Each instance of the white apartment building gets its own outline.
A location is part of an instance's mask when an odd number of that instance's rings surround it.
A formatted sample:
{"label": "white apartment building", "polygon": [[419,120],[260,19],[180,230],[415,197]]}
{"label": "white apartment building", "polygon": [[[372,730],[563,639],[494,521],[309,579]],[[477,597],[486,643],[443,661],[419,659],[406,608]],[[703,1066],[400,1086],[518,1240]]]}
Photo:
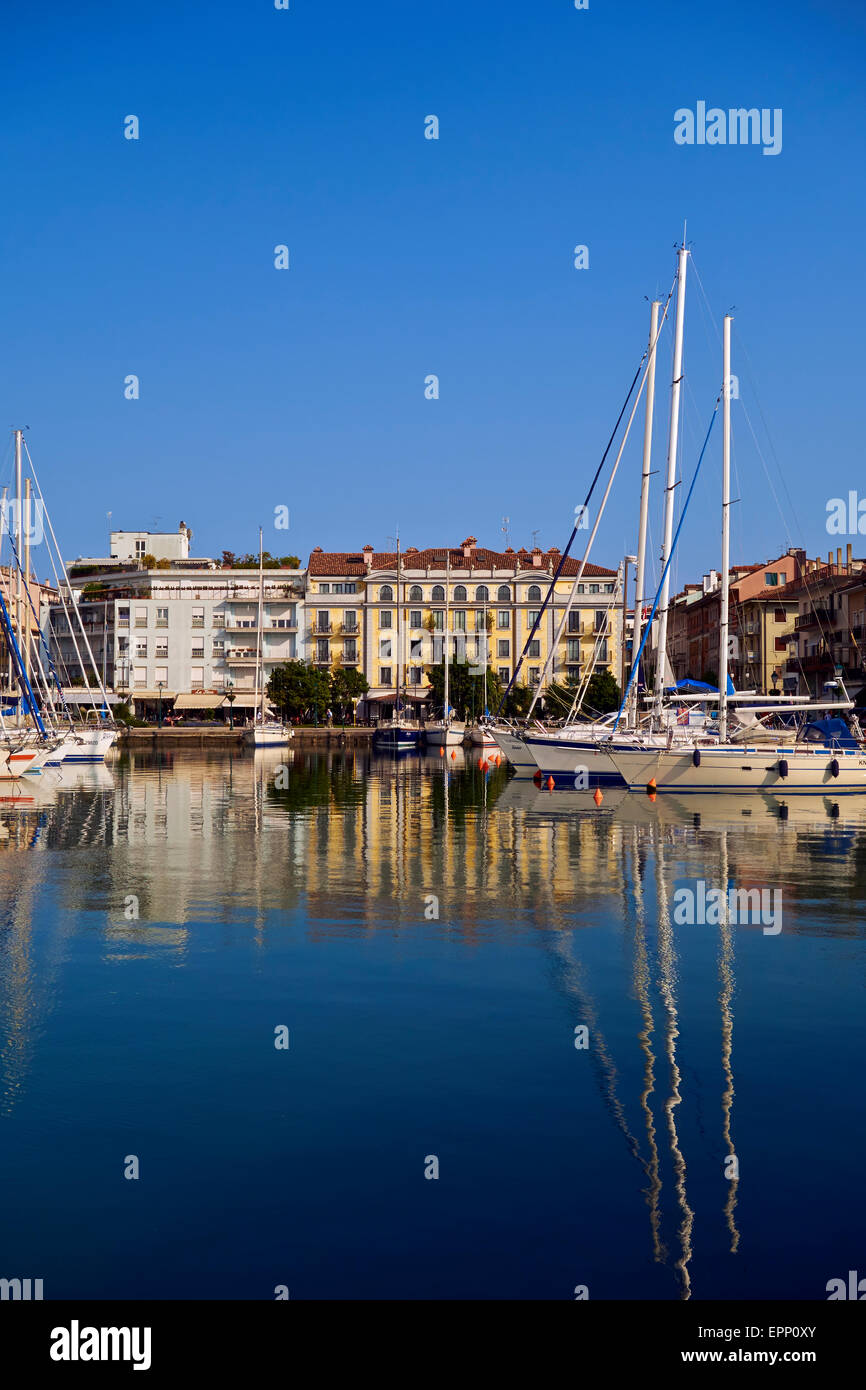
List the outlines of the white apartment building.
{"label": "white apartment building", "polygon": [[[83,569],[79,560],[71,584],[71,599],[77,604],[97,666],[106,688],[116,693],[139,716],[153,713],[158,701],[168,710],[224,709],[230,693],[238,716],[251,712],[254,702],[258,625],[259,583],[257,570],[210,567],[195,570],[175,567],[149,570]],[[303,657],[305,570],[265,570],[261,640],[265,680],[277,664]],[[43,628],[64,687],[80,683],[80,670],[67,614],[60,600],[43,605]],[[71,612],[79,648],[83,642]]]}

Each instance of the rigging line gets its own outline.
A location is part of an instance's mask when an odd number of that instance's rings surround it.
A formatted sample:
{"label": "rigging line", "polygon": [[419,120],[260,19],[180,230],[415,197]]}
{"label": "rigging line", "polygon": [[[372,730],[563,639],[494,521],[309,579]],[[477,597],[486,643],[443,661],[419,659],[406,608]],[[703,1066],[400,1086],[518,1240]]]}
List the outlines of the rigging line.
{"label": "rigging line", "polygon": [[[626,690],[622,696],[622,700],[612,732],[615,732],[618,726],[635,678],[657,608],[663,584],[670,568],[676,549],[680,533],[701,467],[721,400],[721,392],[717,398],[706,435],[671,546],[671,551],[664,568],[638,652],[634,660]],[[665,661],[665,652],[658,654],[658,660]]]}
{"label": "rigging line", "polygon": [[[581,513],[573,528],[568,542],[561,556],[547,592],[515,669],[497,709],[497,718],[501,713],[504,705],[516,682],[532,641],[539,627],[543,616],[555,592],[555,587],[564,567],[572,545],[597,483],[642,370],[644,362],[650,354],[649,343],[643,353],[616,422],[581,509]],[[676,277],[671,286],[665,306],[666,315],[676,284]]]}

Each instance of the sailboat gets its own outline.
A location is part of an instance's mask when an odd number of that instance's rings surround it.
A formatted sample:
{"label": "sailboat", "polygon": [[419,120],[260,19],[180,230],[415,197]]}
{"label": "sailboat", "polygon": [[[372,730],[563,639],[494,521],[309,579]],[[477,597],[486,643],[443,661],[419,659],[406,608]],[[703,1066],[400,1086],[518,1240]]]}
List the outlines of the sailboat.
{"label": "sailboat", "polygon": [[414,722],[407,719],[401,715],[402,692],[403,642],[401,575],[401,560],[400,543],[398,535],[396,556],[397,641],[395,676],[395,693],[394,712],[391,720],[378,726],[373,732],[372,745],[375,750],[392,753],[420,750],[424,736],[422,728]]}
{"label": "sailboat", "polygon": [[473,747],[491,751],[498,748],[487,709],[487,686],[489,638],[488,637],[488,612],[485,600],[482,616],[482,626],[480,640],[482,651],[482,674],[481,697],[484,708],[484,713],[479,720],[471,724],[467,730],[464,741]]}
{"label": "sailboat", "polygon": [[[691,739],[667,748],[644,746],[625,747],[612,740],[606,745],[609,758],[630,789],[688,792],[725,791],[783,791],[787,794],[866,791],[866,749],[853,732],[838,733],[832,726],[836,721],[811,720],[792,737],[780,733],[777,745],[731,742],[728,737],[728,707],[727,672],[730,582],[729,547],[730,478],[731,315],[725,315],[723,330],[723,438],[721,598],[719,646],[720,681],[718,739],[703,747]],[[805,707],[808,711],[853,709],[853,702],[835,702],[831,705],[813,703]],[[752,714],[781,711],[782,705],[750,706]],[[659,636],[660,652],[665,633],[662,611]],[[794,705],[799,716],[804,712],[803,704]]]}
{"label": "sailboat", "polygon": [[256,668],[255,681],[256,706],[252,725],[244,733],[244,743],[257,749],[285,746],[293,739],[293,730],[279,721],[269,717],[267,701],[263,651],[264,635],[264,578],[263,555],[263,531],[260,527],[259,595],[258,602]]}
{"label": "sailboat", "polygon": [[450,652],[451,641],[450,626],[450,547],[446,556],[446,569],[444,630],[444,681],[443,718],[439,720],[427,720],[424,724],[424,731],[428,745],[449,746],[458,746],[462,744],[466,727],[464,722],[454,720],[449,698]]}

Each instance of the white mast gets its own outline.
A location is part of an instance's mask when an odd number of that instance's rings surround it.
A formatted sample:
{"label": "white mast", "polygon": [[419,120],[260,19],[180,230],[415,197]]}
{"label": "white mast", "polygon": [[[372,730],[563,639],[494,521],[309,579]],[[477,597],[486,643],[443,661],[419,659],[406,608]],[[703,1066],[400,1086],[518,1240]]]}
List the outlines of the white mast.
{"label": "white mast", "polygon": [[[664,522],[664,535],[661,563],[664,570],[671,552],[673,532],[679,421],[679,411],[682,376],[683,334],[686,276],[688,250],[683,244],[678,251],[676,319],[667,462]],[[654,710],[657,716],[661,713],[664,692],[670,575],[669,569],[663,582],[658,609]]]}
{"label": "white mast", "polygon": [[[645,599],[645,562],[648,519],[655,384],[656,351],[658,334],[659,301],[653,301],[651,308],[651,322],[649,342],[649,364],[647,376],[647,390],[640,503],[638,544],[632,652],[638,653],[642,635],[642,616]],[[636,708],[637,684],[635,680],[631,702],[632,711]],[[630,710],[626,722],[631,724],[636,722]]]}
{"label": "white mast", "polygon": [[730,376],[731,315],[725,315],[723,327],[723,470],[722,493],[722,558],[720,627],[719,674],[719,738],[723,743],[727,737],[727,680],[730,576],[729,569],[730,499]]}
{"label": "white mast", "polygon": [[445,618],[444,651],[444,699],[443,720],[447,734],[449,722],[449,644],[450,640],[449,631],[450,597],[450,544],[446,552]]}
{"label": "white mast", "polygon": [[265,720],[265,686],[263,660],[264,590],[263,561],[263,530],[260,526],[259,600],[258,605],[257,636],[256,692],[259,705],[260,721],[263,727]]}
{"label": "white mast", "polygon": [[396,588],[397,610],[397,654],[395,692],[395,706],[394,717],[395,721],[400,718],[400,698],[401,690],[403,649],[402,644],[402,610],[400,585],[401,587],[401,558],[399,533],[396,537]]}
{"label": "white mast", "polygon": [[[15,449],[14,458],[15,480],[15,535],[16,557],[15,588],[15,616],[16,636],[19,646],[23,648],[23,598],[21,565],[22,567],[22,514],[23,510],[22,483],[22,431],[18,429],[14,430]],[[23,722],[23,691],[18,699],[16,724],[20,727]]]}

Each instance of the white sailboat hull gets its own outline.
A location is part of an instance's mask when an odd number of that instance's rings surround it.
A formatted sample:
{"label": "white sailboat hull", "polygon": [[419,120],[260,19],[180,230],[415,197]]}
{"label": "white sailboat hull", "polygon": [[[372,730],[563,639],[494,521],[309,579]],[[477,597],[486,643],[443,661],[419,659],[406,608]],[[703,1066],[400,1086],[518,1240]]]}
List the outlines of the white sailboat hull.
{"label": "white sailboat hull", "polygon": [[447,723],[441,721],[425,721],[424,730],[428,746],[436,745],[454,747],[462,745],[465,734],[465,724],[460,721]]}
{"label": "white sailboat hull", "polygon": [[48,765],[54,765],[58,762],[80,763],[89,762],[101,762],[115,742],[117,735],[115,729],[90,728],[85,726],[69,735],[48,760]]}
{"label": "white sailboat hull", "polygon": [[524,739],[507,729],[495,728],[491,731],[495,744],[499,750],[513,768],[518,776],[533,777],[538,766]]}
{"label": "white sailboat hull", "polygon": [[245,731],[244,742],[249,746],[260,748],[287,746],[293,740],[293,729],[279,725],[270,725],[266,724],[255,726]]}
{"label": "white sailboat hull", "polygon": [[698,750],[701,758],[697,764],[692,750],[615,749],[609,757],[630,789],[645,789],[653,779],[657,792],[766,791],[788,794],[866,791],[866,750],[836,750],[820,746],[808,751],[802,748],[757,746],[747,747],[726,745]]}

